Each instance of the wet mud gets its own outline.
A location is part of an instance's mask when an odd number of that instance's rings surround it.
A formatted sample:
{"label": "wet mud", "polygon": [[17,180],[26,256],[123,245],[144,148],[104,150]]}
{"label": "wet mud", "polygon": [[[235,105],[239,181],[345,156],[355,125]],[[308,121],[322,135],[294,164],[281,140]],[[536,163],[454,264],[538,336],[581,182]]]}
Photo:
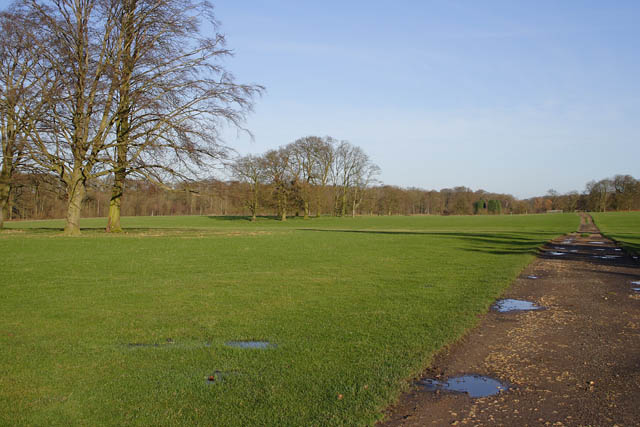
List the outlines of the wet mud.
{"label": "wet mud", "polygon": [[478,326],[460,340],[436,355],[430,366],[420,377],[443,381],[470,372],[490,377],[510,387],[506,390],[492,396],[473,398],[465,393],[425,393],[423,385],[417,384],[386,412],[386,418],[382,425],[438,425],[525,426],[529,425],[600,426],[636,426],[640,417],[640,297],[640,264],[636,256],[626,253],[599,233],[588,215],[583,215],[580,231],[558,239],[541,248],[538,259],[528,266],[505,293],[503,298],[538,302],[545,310],[525,311],[507,315],[491,310],[484,315]]}

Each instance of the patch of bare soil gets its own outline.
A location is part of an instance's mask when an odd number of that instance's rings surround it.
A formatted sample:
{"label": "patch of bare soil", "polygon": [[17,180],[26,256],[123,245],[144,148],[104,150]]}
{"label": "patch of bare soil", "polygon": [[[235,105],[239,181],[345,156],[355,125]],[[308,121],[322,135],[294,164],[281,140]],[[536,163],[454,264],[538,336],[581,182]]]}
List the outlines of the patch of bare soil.
{"label": "patch of bare soil", "polygon": [[529,300],[546,307],[546,310],[507,313],[489,312],[480,324],[463,339],[438,355],[424,377],[442,379],[466,373],[488,375],[510,385],[509,389],[493,396],[472,399],[467,394],[425,391],[417,386],[401,398],[399,403],[388,410],[386,425],[494,425],[517,426],[537,425],[596,426],[640,426],[640,301],[630,282],[640,280],[640,263],[601,235],[588,215],[583,215],[580,231],[553,241],[543,248],[538,259],[531,264],[505,293],[503,297]]}

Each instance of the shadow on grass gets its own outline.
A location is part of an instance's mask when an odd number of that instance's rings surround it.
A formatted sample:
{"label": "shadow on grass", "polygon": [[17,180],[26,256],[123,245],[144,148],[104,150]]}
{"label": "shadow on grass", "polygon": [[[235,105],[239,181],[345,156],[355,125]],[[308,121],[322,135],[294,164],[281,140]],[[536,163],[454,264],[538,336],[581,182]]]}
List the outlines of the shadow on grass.
{"label": "shadow on grass", "polygon": [[[545,240],[529,238],[521,235],[528,234],[523,232],[503,233],[474,233],[452,232],[406,231],[359,230],[351,230],[311,229],[298,229],[301,231],[324,232],[355,233],[390,235],[400,235],[433,236],[458,239],[470,243],[472,247],[460,248],[465,251],[487,253],[497,255],[501,255],[524,254],[528,253],[534,255],[539,253],[539,247],[545,243]],[[550,232],[540,233],[555,237],[557,233]]]}
{"label": "shadow on grass", "polygon": [[401,235],[422,235],[448,237],[479,238],[486,238],[492,240],[499,238],[505,240],[519,240],[529,242],[535,242],[546,241],[539,239],[533,239],[525,236],[530,236],[533,234],[544,236],[557,236],[559,232],[542,232],[538,231],[526,232],[520,232],[516,231],[504,233],[487,233],[465,232],[420,231],[386,230],[341,229],[329,229],[299,228],[298,231],[327,232],[354,233]]}
{"label": "shadow on grass", "polygon": [[[223,216],[218,216],[211,215],[207,216],[208,219],[212,219],[224,221],[249,222],[251,222],[251,216],[229,216],[231,215]],[[261,219],[269,219],[273,217],[260,216],[256,217],[260,220]]]}
{"label": "shadow on grass", "polygon": [[[286,223],[290,221],[304,221],[306,222],[318,218],[310,216],[306,219],[301,216],[288,216],[286,221],[281,221],[281,216],[265,215],[258,215],[255,222],[261,222],[265,221],[281,223]],[[252,216],[240,216],[224,215],[220,216],[212,215],[207,216],[208,219],[226,221],[252,222],[251,220]]]}

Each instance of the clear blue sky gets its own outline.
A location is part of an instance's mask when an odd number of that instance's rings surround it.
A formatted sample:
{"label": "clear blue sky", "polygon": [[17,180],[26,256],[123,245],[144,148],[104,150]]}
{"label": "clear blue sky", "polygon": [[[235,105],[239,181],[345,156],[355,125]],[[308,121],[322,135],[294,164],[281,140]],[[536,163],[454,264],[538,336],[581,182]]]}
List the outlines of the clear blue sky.
{"label": "clear blue sky", "polygon": [[625,172],[640,179],[640,1],[581,1],[404,0],[388,1],[213,0],[221,27],[237,56],[225,63],[239,81],[261,83],[268,88],[247,123],[256,141],[229,132],[227,142],[241,153],[259,153],[307,135],[331,135],[362,147],[382,169],[381,179],[388,184],[438,189],[460,185],[523,197],[543,194],[552,187],[560,192],[584,189],[585,182]]}
{"label": "clear blue sky", "polygon": [[264,151],[308,134],[329,135],[349,141],[364,148],[381,167],[384,183],[437,189],[461,185],[524,197],[543,194],[552,187],[558,191],[583,190],[587,181],[625,172],[640,178],[640,1],[453,1],[351,1],[223,0],[215,2],[222,28],[237,56],[228,64],[239,80],[263,83],[268,90],[248,123],[256,142],[232,138],[229,142],[243,153]]}

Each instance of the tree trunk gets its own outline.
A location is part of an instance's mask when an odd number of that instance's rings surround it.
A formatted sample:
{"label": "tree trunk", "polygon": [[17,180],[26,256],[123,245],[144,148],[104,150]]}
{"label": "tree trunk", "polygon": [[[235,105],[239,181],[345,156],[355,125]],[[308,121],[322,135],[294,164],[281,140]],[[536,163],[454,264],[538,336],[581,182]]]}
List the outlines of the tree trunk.
{"label": "tree trunk", "polygon": [[309,202],[310,201],[306,200],[304,202],[304,217],[302,217],[306,220],[309,219]]}
{"label": "tree trunk", "polygon": [[121,201],[125,185],[124,181],[126,175],[126,171],[116,171],[115,176],[109,208],[108,221],[106,229],[106,232],[116,233],[123,232],[120,221],[121,213]]}
{"label": "tree trunk", "polygon": [[82,204],[86,191],[85,182],[81,172],[77,169],[73,174],[68,184],[67,192],[68,202],[66,221],[64,232],[65,235],[70,236],[77,236],[81,235],[79,222],[80,220]]}
{"label": "tree trunk", "polygon": [[257,216],[258,202],[258,188],[256,183],[253,189],[252,212],[252,216],[251,221],[254,222],[257,220],[256,214]]}
{"label": "tree trunk", "polygon": [[4,218],[9,219],[9,214],[8,210],[9,206],[9,200],[11,187],[10,174],[4,166],[0,172],[0,231],[4,226]]}
{"label": "tree trunk", "polygon": [[286,221],[287,219],[286,207],[287,201],[285,196],[283,196],[281,200],[281,221]]}
{"label": "tree trunk", "polygon": [[16,137],[15,130],[11,117],[7,117],[7,123],[3,125],[1,138],[2,150],[2,164],[0,170],[0,231],[4,226],[4,219],[10,219],[11,212],[10,209],[11,182],[14,166],[14,150]]}
{"label": "tree trunk", "polygon": [[134,39],[133,28],[133,19],[135,7],[135,2],[124,2],[125,12],[121,23],[124,31],[122,67],[120,76],[121,82],[118,88],[119,96],[118,109],[116,119],[116,132],[117,138],[116,161],[114,172],[114,183],[110,203],[106,232],[119,233],[123,231],[120,224],[121,210],[121,201],[125,186],[125,180],[127,175],[129,146],[131,142],[129,133],[131,128],[130,119],[131,110],[130,85],[134,65],[131,50]]}

